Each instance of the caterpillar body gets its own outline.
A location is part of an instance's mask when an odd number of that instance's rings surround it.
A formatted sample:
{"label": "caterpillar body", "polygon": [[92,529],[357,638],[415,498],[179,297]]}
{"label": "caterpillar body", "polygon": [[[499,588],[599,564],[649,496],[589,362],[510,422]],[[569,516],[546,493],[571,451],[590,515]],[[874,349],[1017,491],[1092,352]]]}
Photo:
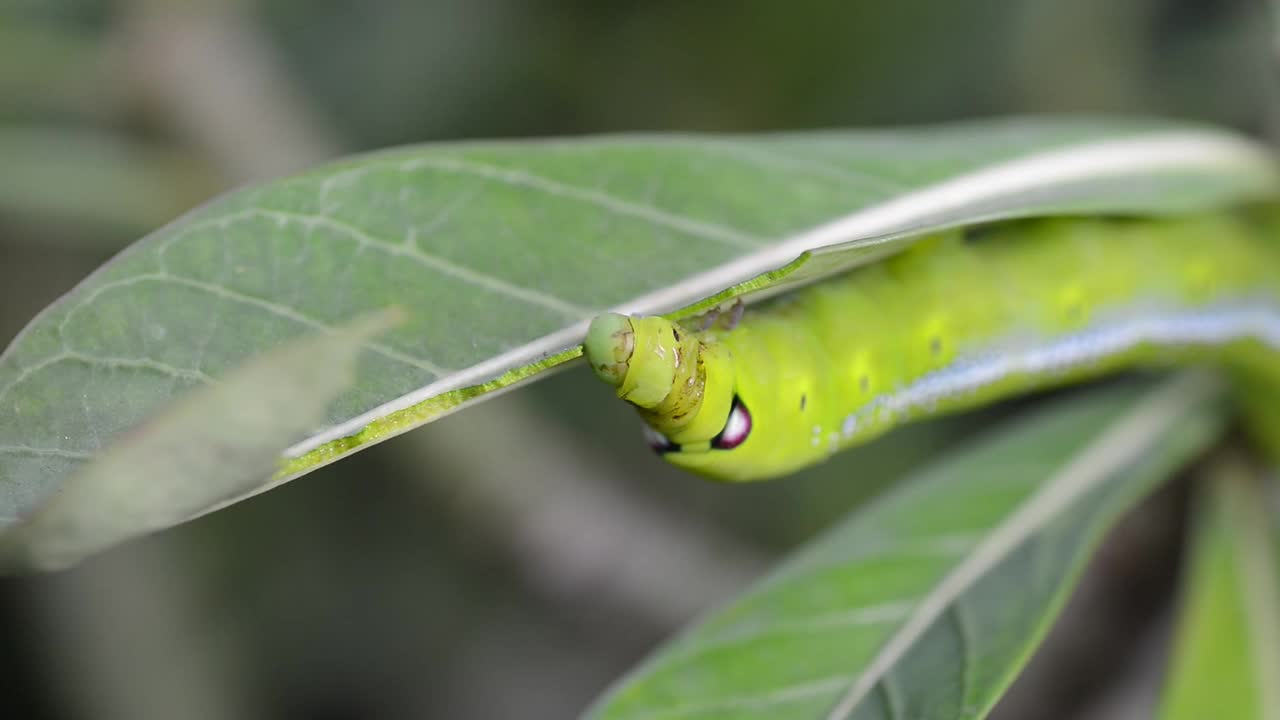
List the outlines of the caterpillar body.
{"label": "caterpillar body", "polygon": [[650,444],[669,462],[715,479],[738,482],[788,474],[919,418],[974,408],[1022,393],[1098,377],[1124,368],[1206,363],[1225,367],[1239,383],[1254,389],[1241,398],[1256,417],[1254,427],[1280,448],[1280,427],[1271,398],[1280,384],[1280,250],[1275,240],[1280,216],[1265,210],[1168,219],[1102,218],[1049,218],[1011,222],[928,236],[900,254],[748,309],[737,319],[703,326],[607,313],[593,320],[583,349],[595,373],[637,408],[647,425]]}

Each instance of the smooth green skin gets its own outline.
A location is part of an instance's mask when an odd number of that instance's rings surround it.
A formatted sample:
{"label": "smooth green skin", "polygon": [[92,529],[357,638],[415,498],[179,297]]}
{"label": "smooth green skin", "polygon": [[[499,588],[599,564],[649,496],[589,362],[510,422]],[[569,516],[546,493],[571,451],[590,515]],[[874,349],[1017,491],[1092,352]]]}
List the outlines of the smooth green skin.
{"label": "smooth green skin", "polygon": [[[700,384],[663,384],[674,348],[628,357],[596,333],[585,347],[593,369],[625,357],[620,396],[633,401],[649,424],[681,447],[662,454],[671,463],[720,481],[750,481],[786,475],[915,419],[980,407],[1022,393],[1086,380],[1131,367],[1210,362],[1234,368],[1247,414],[1265,445],[1280,447],[1280,419],[1271,400],[1280,384],[1273,351],[1250,339],[1218,347],[1171,348],[1146,345],[1050,373],[1009,375],[972,393],[948,396],[931,407],[893,415],[860,416],[852,433],[843,425],[851,413],[968,354],[998,352],[1001,343],[1027,337],[1049,340],[1086,327],[1100,316],[1122,312],[1140,313],[1151,303],[1192,307],[1216,300],[1274,295],[1280,271],[1280,252],[1272,241],[1277,225],[1273,215],[1257,211],[1251,214],[1213,214],[1169,220],[1044,218],[992,226],[969,239],[959,232],[929,237],[897,256],[801,290],[746,313],[735,326],[685,332],[685,356],[722,355]],[[723,427],[734,395],[750,410],[754,424],[748,440],[731,450],[712,449],[708,443]],[[676,404],[674,397],[711,415],[676,428],[661,406]],[[644,317],[644,327],[667,333],[670,322]],[[637,348],[651,341],[638,326],[634,340]],[[662,402],[634,402],[637,396]]]}

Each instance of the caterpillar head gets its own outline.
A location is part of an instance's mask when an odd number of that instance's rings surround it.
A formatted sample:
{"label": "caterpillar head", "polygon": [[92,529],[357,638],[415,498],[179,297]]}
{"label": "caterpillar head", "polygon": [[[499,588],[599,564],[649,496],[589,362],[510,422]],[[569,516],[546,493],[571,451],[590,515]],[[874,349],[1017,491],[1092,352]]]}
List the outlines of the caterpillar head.
{"label": "caterpillar head", "polygon": [[583,351],[597,377],[616,388],[617,395],[635,406],[648,426],[646,434],[651,446],[671,462],[699,471],[706,464],[703,456],[714,450],[731,450],[745,442],[753,427],[749,410],[737,399],[732,355],[722,344],[707,341],[661,317],[633,317],[611,313],[597,316],[590,325]]}

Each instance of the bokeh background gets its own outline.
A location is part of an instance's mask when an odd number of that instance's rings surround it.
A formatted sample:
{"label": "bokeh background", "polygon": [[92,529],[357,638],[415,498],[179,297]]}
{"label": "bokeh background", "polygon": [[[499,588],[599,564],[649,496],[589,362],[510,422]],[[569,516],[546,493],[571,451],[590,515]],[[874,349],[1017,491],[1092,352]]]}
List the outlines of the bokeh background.
{"label": "bokeh background", "polygon": [[[35,313],[128,243],[220,192],[356,151],[422,141],[653,130],[740,131],[923,123],[1030,112],[1126,112],[1196,118],[1265,135],[1274,79],[1263,0],[896,0],[691,2],[600,0],[0,0],[0,344],[6,344]],[[686,620],[740,589],[773,561],[885,485],[985,424],[988,417],[930,424],[902,432],[798,478],[752,487],[721,487],[677,474],[647,454],[633,416],[578,369],[396,439],[241,505],[105,554],[70,573],[0,580],[0,715],[24,720],[567,718]],[[1186,489],[1176,485],[1135,512],[1109,540],[1057,631],[998,710],[1003,718],[1131,717],[1155,693],[1178,565]]]}

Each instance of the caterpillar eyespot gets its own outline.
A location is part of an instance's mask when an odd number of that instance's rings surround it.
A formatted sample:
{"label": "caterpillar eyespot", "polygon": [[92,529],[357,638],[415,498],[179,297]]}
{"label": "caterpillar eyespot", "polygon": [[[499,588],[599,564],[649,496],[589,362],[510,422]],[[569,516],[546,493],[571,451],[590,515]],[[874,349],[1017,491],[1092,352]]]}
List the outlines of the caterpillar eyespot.
{"label": "caterpillar eyespot", "polygon": [[919,418],[969,409],[1022,393],[1086,380],[1129,367],[1211,362],[1223,367],[1252,391],[1238,395],[1251,425],[1265,444],[1280,446],[1280,209],[1166,219],[1049,218],[983,225],[979,232],[960,230],[931,237],[898,255],[745,310],[737,304],[726,319],[714,312],[680,327],[664,318],[606,314],[593,319],[583,350],[594,371],[641,413],[649,442],[668,462],[716,479],[732,481],[764,479],[790,473]]}
{"label": "caterpillar eyespot", "polygon": [[712,439],[711,447],[715,449],[730,450],[737,447],[746,441],[752,430],[752,419],[749,412],[739,399],[735,397],[731,406],[729,415],[721,432]]}

